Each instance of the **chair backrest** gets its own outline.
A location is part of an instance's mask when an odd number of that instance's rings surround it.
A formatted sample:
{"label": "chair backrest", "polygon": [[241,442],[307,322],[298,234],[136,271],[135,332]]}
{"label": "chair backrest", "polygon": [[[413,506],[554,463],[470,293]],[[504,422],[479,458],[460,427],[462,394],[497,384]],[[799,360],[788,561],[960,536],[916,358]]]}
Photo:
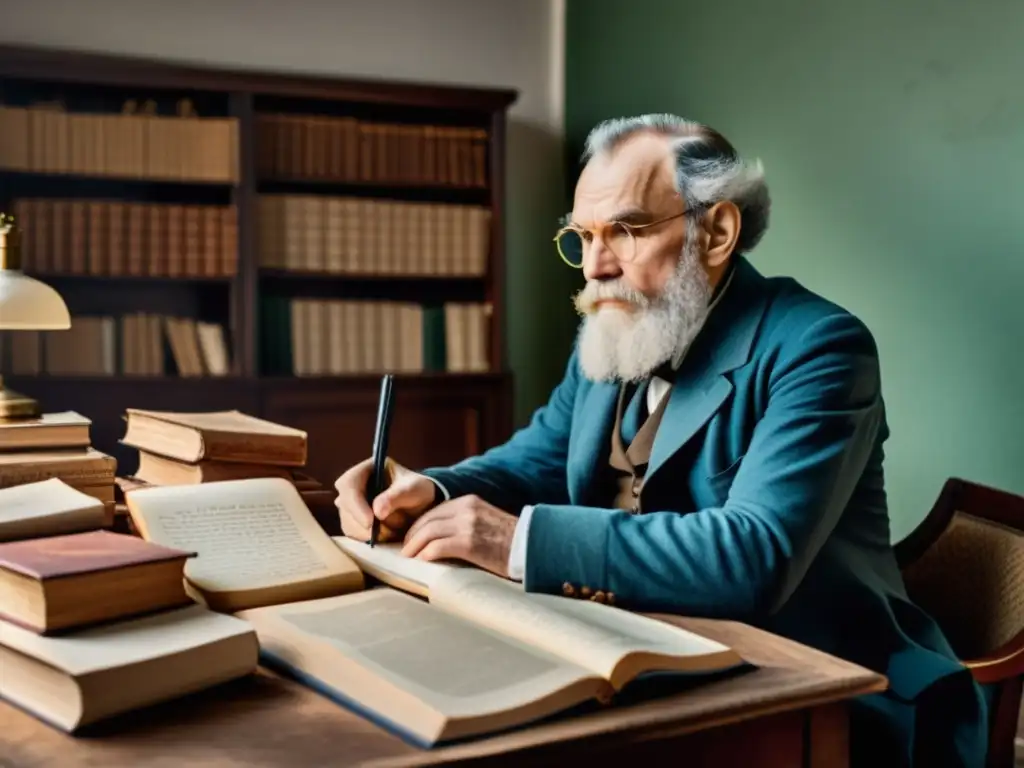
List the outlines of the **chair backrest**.
{"label": "chair backrest", "polygon": [[936,619],[959,657],[967,662],[1013,652],[1024,646],[1024,497],[956,479],[948,481],[929,515],[913,533],[897,545],[896,551],[910,598]]}

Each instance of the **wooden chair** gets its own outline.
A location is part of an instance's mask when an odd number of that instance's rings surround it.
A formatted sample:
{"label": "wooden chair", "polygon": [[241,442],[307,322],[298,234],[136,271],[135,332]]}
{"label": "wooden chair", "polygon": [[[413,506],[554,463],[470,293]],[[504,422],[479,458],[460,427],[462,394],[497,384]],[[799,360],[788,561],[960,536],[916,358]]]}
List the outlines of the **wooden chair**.
{"label": "wooden chair", "polygon": [[937,619],[956,653],[985,690],[990,706],[989,768],[1012,767],[1024,675],[1024,497],[952,477],[945,484],[930,513],[914,531],[894,547],[911,599]]}

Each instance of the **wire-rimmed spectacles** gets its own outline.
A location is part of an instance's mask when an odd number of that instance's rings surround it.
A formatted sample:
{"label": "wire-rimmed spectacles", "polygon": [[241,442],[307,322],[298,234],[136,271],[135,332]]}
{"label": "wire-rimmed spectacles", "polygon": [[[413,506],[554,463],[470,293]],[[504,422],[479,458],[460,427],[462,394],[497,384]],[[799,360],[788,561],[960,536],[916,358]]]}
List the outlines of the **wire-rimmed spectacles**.
{"label": "wire-rimmed spectacles", "polygon": [[653,221],[640,224],[631,224],[619,221],[613,221],[603,225],[596,233],[573,224],[567,225],[558,230],[553,238],[560,256],[565,263],[574,268],[581,268],[587,251],[597,235],[619,262],[630,263],[637,258],[637,239],[646,229],[694,212],[698,209],[689,209]]}

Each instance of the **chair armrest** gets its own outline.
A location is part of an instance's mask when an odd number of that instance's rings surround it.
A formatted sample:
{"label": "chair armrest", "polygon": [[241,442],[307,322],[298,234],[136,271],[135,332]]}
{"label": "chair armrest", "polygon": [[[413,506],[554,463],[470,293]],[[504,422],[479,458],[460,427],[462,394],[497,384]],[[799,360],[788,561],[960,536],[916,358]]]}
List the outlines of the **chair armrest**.
{"label": "chair armrest", "polygon": [[971,672],[976,681],[980,684],[987,684],[999,682],[1011,678],[1024,675],[1024,632],[1021,632],[1010,641],[989,655],[973,659],[962,660],[962,662]]}

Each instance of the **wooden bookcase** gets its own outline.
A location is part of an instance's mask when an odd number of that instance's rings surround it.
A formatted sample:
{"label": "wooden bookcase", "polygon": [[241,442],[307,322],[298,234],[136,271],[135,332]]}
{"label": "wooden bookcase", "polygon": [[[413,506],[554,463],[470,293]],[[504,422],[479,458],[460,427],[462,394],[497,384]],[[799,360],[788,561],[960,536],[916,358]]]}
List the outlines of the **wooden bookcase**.
{"label": "wooden bookcase", "polygon": [[505,115],[517,94],[513,91],[233,71],[111,56],[0,46],[0,209],[19,216],[24,242],[24,270],[60,290],[73,316],[72,332],[3,334],[0,365],[10,386],[39,398],[45,411],[74,409],[94,419],[93,444],[117,457],[121,475],[135,471],[135,453],[119,445],[125,407],[191,410],[235,408],[305,429],[310,433],[309,472],[325,483],[370,452],[381,373],[395,373],[397,406],[392,435],[393,456],[413,466],[452,462],[500,443],[512,431],[511,378],[503,355]]}

